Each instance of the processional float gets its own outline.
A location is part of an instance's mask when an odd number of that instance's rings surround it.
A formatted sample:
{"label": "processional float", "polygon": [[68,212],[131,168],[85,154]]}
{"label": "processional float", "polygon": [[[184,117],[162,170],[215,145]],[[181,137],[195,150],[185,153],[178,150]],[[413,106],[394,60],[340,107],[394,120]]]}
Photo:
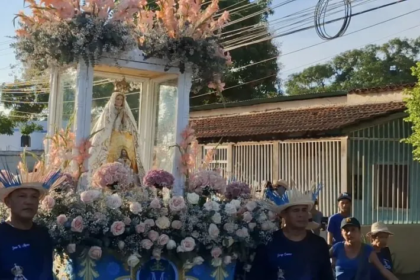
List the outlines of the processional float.
{"label": "processional float", "polygon": [[[218,0],[208,2],[181,0],[177,1],[167,0],[160,1],[154,11],[143,1],[122,0],[115,4],[113,0],[95,1],[49,0],[37,4],[35,0],[30,0],[31,16],[19,14],[21,29],[17,30],[17,41],[14,45],[18,58],[41,71],[50,70],[50,94],[48,108],[48,143],[46,147],[47,167],[60,167],[71,182],[80,181],[83,172],[89,171],[87,188],[82,190],[72,186],[50,191],[50,195],[43,200],[37,222],[48,227],[56,244],[57,258],[55,271],[60,279],[92,280],[97,279],[233,279],[236,261],[246,263],[252,250],[259,244],[269,241],[271,233],[277,229],[277,216],[250,198],[249,186],[235,181],[226,187],[226,180],[213,170],[193,171],[194,139],[193,130],[189,128],[189,100],[193,75],[196,82],[205,83],[217,92],[223,88],[220,78],[227,65],[231,63],[229,55],[219,45],[220,30],[228,21],[228,12],[219,13]],[[90,144],[94,76],[140,84],[137,146],[144,170],[152,170],[139,182],[127,180],[132,171],[128,169],[134,160],[127,155],[127,150],[121,150],[121,158],[103,163],[97,170],[89,170],[89,152],[94,148]],[[63,70],[72,67],[77,71],[73,126],[69,130],[57,132],[62,126],[63,114]],[[174,108],[167,120],[166,152],[157,156],[166,160],[164,165],[156,164],[156,134],[161,116],[158,111],[159,95],[169,89],[176,97],[168,102]],[[44,169],[39,164],[37,173]],[[172,193],[164,192],[173,187]],[[107,123],[101,127],[107,129]]]}

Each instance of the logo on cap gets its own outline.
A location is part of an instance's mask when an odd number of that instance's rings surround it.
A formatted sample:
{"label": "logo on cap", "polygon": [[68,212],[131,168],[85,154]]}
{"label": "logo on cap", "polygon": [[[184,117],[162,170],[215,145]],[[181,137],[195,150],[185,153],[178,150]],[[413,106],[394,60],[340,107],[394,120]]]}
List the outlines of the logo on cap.
{"label": "logo on cap", "polygon": [[349,223],[353,222],[352,221],[352,219],[350,218],[346,218],[346,222]]}

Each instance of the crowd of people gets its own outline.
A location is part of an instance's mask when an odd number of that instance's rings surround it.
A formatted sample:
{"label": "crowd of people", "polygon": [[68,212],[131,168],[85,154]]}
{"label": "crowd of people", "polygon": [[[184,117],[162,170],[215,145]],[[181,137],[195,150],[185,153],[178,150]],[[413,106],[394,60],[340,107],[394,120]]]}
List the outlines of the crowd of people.
{"label": "crowd of people", "polygon": [[[281,182],[274,185],[268,185],[266,192],[267,201],[271,201],[269,209],[281,216],[283,222],[280,230],[274,233],[272,240],[268,244],[257,249],[251,271],[246,275],[246,279],[283,280],[395,280],[390,250],[387,245],[389,236],[393,235],[383,223],[378,222],[373,224],[367,236],[370,240],[370,244],[363,243],[361,225],[355,217],[351,217],[352,197],[345,192],[338,197],[338,204],[339,212],[329,218],[327,228],[327,240],[320,236],[322,228],[322,214],[318,209],[317,199],[296,189],[290,188]],[[53,245],[47,230],[40,227],[33,223],[33,219],[37,212],[39,201],[45,193],[45,189],[38,184],[27,183],[6,188],[0,188],[0,201],[10,209],[10,216],[8,220],[0,223],[0,280],[13,280],[34,279],[53,280]]]}

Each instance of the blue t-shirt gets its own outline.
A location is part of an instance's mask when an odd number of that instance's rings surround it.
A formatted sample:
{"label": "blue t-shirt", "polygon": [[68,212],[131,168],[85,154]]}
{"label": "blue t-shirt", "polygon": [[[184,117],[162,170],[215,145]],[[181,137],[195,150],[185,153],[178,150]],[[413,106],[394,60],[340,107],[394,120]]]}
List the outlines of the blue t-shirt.
{"label": "blue t-shirt", "polygon": [[[389,248],[385,248],[379,252],[376,253],[380,261],[386,269],[392,272],[393,268],[392,260]],[[386,279],[380,272],[372,263],[371,266],[371,280],[386,280]]]}
{"label": "blue t-shirt", "polygon": [[259,247],[256,253],[252,267],[247,279],[282,280],[333,280],[333,278],[328,247],[324,239],[308,231],[306,237],[302,241],[296,242],[292,241],[285,237],[281,229],[273,234],[273,239],[268,245]]}
{"label": "blue t-shirt", "polygon": [[327,231],[332,234],[333,238],[333,244],[337,243],[338,242],[343,242],[344,240],[341,234],[341,223],[344,218],[345,218],[342,214],[338,213],[333,215],[329,218],[329,219],[327,227]]}
{"label": "blue t-shirt", "polygon": [[[344,245],[344,242],[340,242],[333,245],[332,250],[332,255],[335,259],[335,263],[336,279],[339,280],[354,280],[356,276],[358,268],[361,262],[358,256],[357,257],[350,259],[346,256]],[[369,276],[370,272],[369,257],[373,250],[372,246],[366,244],[362,244],[365,246],[362,257],[364,259],[363,262],[365,265],[361,268],[362,270],[361,275],[361,279],[370,279]]]}
{"label": "blue t-shirt", "polygon": [[34,280],[53,280],[53,246],[52,241],[48,233],[47,229],[34,224],[30,230],[23,230],[17,229],[6,223],[0,223],[0,280],[7,280],[21,279]]}

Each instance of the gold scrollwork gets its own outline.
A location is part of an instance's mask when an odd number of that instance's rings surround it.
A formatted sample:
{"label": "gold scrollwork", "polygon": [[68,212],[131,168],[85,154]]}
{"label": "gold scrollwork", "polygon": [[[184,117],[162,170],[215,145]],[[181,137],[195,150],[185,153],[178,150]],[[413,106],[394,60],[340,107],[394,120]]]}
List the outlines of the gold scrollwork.
{"label": "gold scrollwork", "polygon": [[224,270],[223,266],[219,266],[212,272],[211,277],[212,277],[216,280],[224,280],[228,278],[229,276],[229,275],[225,269]]}
{"label": "gold scrollwork", "polygon": [[94,280],[94,279],[99,277],[99,274],[96,269],[95,270],[96,265],[95,261],[88,256],[87,249],[85,249],[82,253],[79,259],[80,259],[80,263],[82,268],[78,274],[78,276],[85,280]]}

